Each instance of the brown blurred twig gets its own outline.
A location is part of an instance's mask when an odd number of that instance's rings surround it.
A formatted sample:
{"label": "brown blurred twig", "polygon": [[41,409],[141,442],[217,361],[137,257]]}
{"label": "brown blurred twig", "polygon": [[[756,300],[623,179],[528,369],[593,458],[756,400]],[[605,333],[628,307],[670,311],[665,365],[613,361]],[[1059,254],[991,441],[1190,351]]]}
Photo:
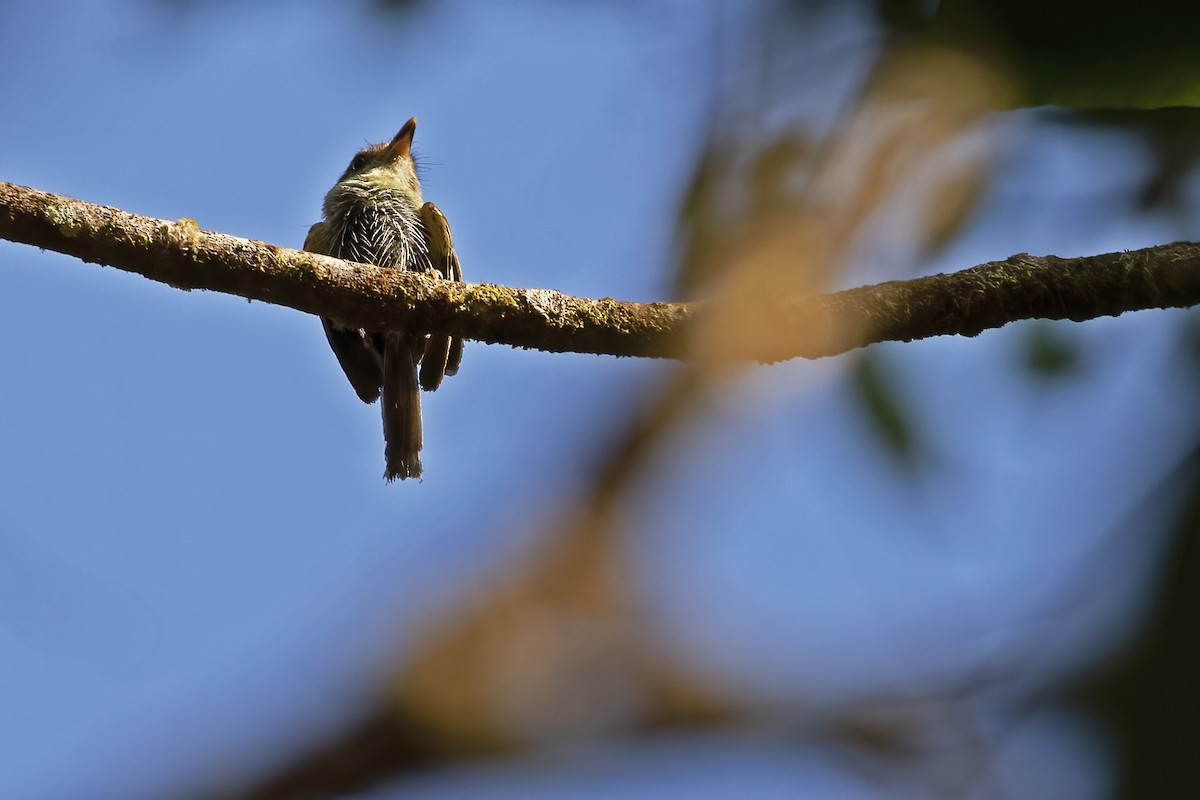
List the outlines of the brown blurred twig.
{"label": "brown blurred twig", "polygon": [[[375,330],[407,326],[450,331],[480,341],[551,351],[651,357],[680,357],[687,353],[686,334],[703,322],[710,306],[703,304],[639,303],[578,298],[547,290],[445,282],[415,274],[378,269],[199,229],[192,220],[165,221],[0,182],[0,237],[134,272],[179,288],[219,291],[337,318]],[[771,362],[798,357],[818,359],[881,341],[905,341],[954,334],[970,336],[1018,320],[1035,318],[1083,320],[1152,308],[1185,307],[1200,303],[1200,244],[1176,243],[1134,251],[1073,258],[1021,254],[952,274],[889,282],[834,293],[799,296],[761,294],[760,335],[748,330],[742,347],[723,347],[722,358]]]}

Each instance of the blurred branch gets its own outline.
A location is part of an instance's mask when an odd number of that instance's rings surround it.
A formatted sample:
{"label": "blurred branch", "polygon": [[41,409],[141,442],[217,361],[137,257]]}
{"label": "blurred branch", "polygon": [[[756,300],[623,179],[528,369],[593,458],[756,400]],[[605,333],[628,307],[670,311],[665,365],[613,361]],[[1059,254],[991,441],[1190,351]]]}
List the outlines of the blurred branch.
{"label": "blurred branch", "polygon": [[[547,290],[447,282],[412,273],[376,268],[198,229],[193,220],[166,221],[0,182],[0,238],[58,251],[91,262],[114,266],[183,289],[209,289],[337,318],[370,329],[421,328],[456,333],[475,340],[557,352],[676,358],[686,356],[686,335],[710,313],[721,311],[717,304],[638,303],[578,298]],[[1141,250],[1074,258],[1021,254],[952,274],[890,282],[827,294],[787,297],[765,285],[759,294],[762,314],[743,323],[762,330],[746,330],[745,345],[724,348],[723,356],[771,363],[796,357],[823,358],[881,341],[905,341],[952,334],[970,336],[1018,320],[1035,318],[1083,320],[1152,308],[1186,307],[1200,303],[1200,244],[1176,243]]]}

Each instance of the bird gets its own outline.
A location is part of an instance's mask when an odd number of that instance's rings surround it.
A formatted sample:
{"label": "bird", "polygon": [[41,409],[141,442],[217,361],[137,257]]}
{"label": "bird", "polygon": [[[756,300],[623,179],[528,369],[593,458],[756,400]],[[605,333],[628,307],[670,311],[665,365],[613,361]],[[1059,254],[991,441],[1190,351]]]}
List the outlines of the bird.
{"label": "bird", "polygon": [[[424,201],[411,150],[417,119],[408,120],[390,142],[370,145],[356,153],[343,173],[323,199],[322,220],[311,227],[303,247],[308,251],[385,268],[432,273],[440,278],[462,282],[462,273],[447,220],[435,204]],[[457,374],[463,353],[463,339],[445,333],[408,330],[368,331],[329,317],[320,318],[329,343],[353,389],[364,403],[370,404],[381,398],[386,481],[421,477],[422,424],[420,390],[434,391],[445,377]]]}

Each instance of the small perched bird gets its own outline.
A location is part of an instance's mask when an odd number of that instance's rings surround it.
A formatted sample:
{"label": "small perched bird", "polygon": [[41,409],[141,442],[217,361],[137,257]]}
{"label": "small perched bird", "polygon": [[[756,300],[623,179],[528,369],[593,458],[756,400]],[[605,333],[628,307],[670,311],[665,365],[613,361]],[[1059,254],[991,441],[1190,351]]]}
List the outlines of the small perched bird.
{"label": "small perched bird", "polygon": [[[311,227],[304,245],[305,250],[386,268],[417,271],[432,271],[444,279],[462,281],[462,274],[445,217],[433,203],[424,202],[410,149],[417,121],[411,118],[390,142],[373,145],[358,152],[323,201],[323,221]],[[411,331],[366,331],[327,317],[321,319],[328,341],[356,393],[367,404],[381,397],[387,480],[421,477],[422,422],[419,389],[431,391],[439,386],[444,376],[457,373],[463,350],[462,338]]]}

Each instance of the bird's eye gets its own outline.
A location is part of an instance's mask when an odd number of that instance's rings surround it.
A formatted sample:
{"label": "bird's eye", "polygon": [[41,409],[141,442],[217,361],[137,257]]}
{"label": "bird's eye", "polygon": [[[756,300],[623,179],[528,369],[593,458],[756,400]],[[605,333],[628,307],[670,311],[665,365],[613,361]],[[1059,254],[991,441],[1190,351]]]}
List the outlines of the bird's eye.
{"label": "bird's eye", "polygon": [[365,154],[359,154],[355,156],[350,165],[350,169],[354,171],[360,170],[367,165],[368,159]]}

